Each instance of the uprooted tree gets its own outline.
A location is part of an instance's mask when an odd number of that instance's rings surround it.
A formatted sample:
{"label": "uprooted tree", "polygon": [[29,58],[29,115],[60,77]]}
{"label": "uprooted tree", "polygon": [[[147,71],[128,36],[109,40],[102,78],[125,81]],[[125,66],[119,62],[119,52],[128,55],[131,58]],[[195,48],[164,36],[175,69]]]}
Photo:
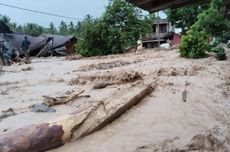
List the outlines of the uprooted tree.
{"label": "uprooted tree", "polygon": [[[198,19],[194,25],[187,31],[185,36],[182,37],[182,42],[180,46],[180,54],[182,57],[191,58],[200,58],[204,56],[206,52],[207,51],[211,51],[213,46],[210,45],[210,38],[223,36],[222,35],[227,32],[228,32],[229,21],[226,21],[228,20],[224,18],[224,8],[223,1],[221,0],[212,0],[209,8],[198,15]],[[222,52],[219,54],[223,55],[223,49],[218,49]],[[217,54],[218,56],[218,51]]]}

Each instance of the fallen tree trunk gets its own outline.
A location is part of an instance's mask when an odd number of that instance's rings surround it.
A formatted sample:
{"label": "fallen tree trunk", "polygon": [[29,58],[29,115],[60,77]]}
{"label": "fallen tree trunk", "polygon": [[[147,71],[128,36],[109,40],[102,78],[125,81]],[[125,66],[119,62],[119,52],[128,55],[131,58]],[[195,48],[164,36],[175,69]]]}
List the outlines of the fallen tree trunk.
{"label": "fallen tree trunk", "polygon": [[36,125],[31,125],[21,129],[16,130],[10,133],[5,134],[1,136],[0,137],[0,151],[3,152],[24,152],[28,151],[32,152],[39,151],[43,151],[61,146],[63,144],[62,139],[62,137],[64,133],[62,126],[55,125],[51,126],[47,123]]}
{"label": "fallen tree trunk", "polygon": [[76,126],[81,125],[84,120],[85,120],[92,108],[92,106],[89,106],[82,111],[76,112],[73,114],[68,115],[61,118],[52,122],[32,125],[22,128],[16,130],[11,132],[0,135],[0,152],[41,152],[52,149],[56,148],[70,141],[72,137],[72,129],[78,127]]}
{"label": "fallen tree trunk", "polygon": [[104,102],[102,102],[92,111],[91,112],[82,125],[74,131],[74,139],[78,139],[82,137],[98,130],[105,126],[114,120],[128,110],[133,106],[139,103],[142,99],[148,95],[150,95],[154,89],[150,85],[148,86],[141,86],[128,89],[129,93],[117,99],[113,97]]}
{"label": "fallen tree trunk", "polygon": [[[118,95],[114,98],[109,99],[103,102],[98,102],[83,108],[73,113],[51,122],[36,125],[32,125],[16,130],[12,132],[0,135],[0,152],[14,152],[35,151],[37,152],[49,150],[60,146],[72,140],[75,140],[92,133],[100,129],[106,125],[114,120],[139,102],[145,97],[150,94],[154,89],[150,86],[145,86],[136,86],[122,91],[123,95],[121,98],[117,98],[121,96]],[[129,93],[127,95],[126,93],[128,89]]]}

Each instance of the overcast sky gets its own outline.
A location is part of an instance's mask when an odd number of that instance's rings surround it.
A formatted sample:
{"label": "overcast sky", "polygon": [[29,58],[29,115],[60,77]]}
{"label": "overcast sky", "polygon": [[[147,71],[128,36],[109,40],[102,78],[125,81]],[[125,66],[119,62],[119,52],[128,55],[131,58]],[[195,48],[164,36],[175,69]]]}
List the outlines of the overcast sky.
{"label": "overcast sky", "polygon": [[[77,18],[81,20],[88,14],[89,14],[94,17],[98,17],[102,15],[103,11],[104,12],[109,0],[0,0],[0,4],[1,3],[18,7],[45,12],[50,13]],[[57,27],[62,20],[63,20],[68,23],[72,21],[75,23],[79,20],[74,20],[61,18],[57,17],[49,16],[41,14],[25,11],[0,5],[0,13],[1,15],[5,15],[10,17],[12,21],[22,25],[29,22],[30,23],[34,23],[47,27],[49,26],[50,22],[53,22]],[[161,17],[166,18],[164,17],[166,16],[161,13],[160,14]],[[147,12],[143,13],[147,15]]]}
{"label": "overcast sky", "polygon": [[[31,9],[46,12],[57,14],[61,15],[74,17],[77,18],[82,19],[88,14],[92,15],[94,17],[99,17],[104,11],[108,3],[108,0],[0,0],[0,3]],[[55,17],[40,14],[24,11],[6,7],[0,5],[0,14],[10,16],[11,20],[19,24],[24,24],[29,22],[34,23],[36,23],[47,27],[48,26],[50,22],[54,22],[57,26],[59,24],[61,20],[63,20],[67,22],[71,21],[70,19],[66,19]],[[77,22],[77,20],[72,20],[72,21]]]}

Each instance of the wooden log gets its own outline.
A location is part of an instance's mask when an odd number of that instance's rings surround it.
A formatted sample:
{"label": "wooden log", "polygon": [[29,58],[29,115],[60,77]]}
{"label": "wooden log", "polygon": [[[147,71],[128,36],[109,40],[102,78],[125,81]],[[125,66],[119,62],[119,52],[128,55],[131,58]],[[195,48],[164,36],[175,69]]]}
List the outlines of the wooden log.
{"label": "wooden log", "polygon": [[70,141],[72,137],[72,130],[82,124],[83,121],[85,120],[92,109],[93,104],[92,106],[88,106],[82,110],[75,112],[75,113],[64,116],[58,119],[48,123],[36,124],[31,125],[18,129],[14,131],[3,134],[0,135],[0,152],[41,152],[56,148]]}
{"label": "wooden log", "polygon": [[155,89],[150,86],[137,86],[127,89],[129,93],[123,92],[123,96],[119,98],[110,98],[112,99],[107,101],[101,102],[97,102],[87,106],[77,111],[58,119],[48,123],[44,123],[35,125],[31,125],[17,130],[0,135],[0,152],[40,152],[56,148],[72,140],[75,140],[92,133],[100,129],[114,120],[125,112],[133,106],[140,102],[143,98],[152,93],[153,89]]}
{"label": "wooden log", "polygon": [[150,85],[148,86],[140,86],[128,89],[129,93],[126,94],[121,97],[117,98],[117,99],[113,97],[107,102],[109,103],[103,102],[93,109],[87,118],[84,122],[79,128],[74,131],[74,135],[73,139],[78,139],[98,130],[105,126],[114,120],[128,110],[133,106],[140,102],[143,98],[150,94],[151,94],[154,89]]}
{"label": "wooden log", "polygon": [[64,133],[62,126],[55,125],[51,126],[47,123],[43,123],[45,124],[33,125],[27,126],[27,127],[16,130],[10,133],[7,133],[0,136],[0,151],[3,152],[27,152],[25,151],[36,152],[43,151],[61,146],[63,144],[62,139],[62,137]]}

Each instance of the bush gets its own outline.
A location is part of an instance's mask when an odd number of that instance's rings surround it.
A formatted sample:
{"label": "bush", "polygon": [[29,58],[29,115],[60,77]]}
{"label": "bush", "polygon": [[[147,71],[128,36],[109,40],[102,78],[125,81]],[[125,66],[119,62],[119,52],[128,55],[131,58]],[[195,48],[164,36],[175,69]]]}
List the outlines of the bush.
{"label": "bush", "polygon": [[207,41],[207,36],[204,31],[199,31],[195,24],[194,26],[192,26],[190,30],[186,32],[186,35],[182,37],[182,42],[179,48],[180,53],[181,57],[192,58],[200,58],[205,56],[206,52],[207,51],[208,51],[210,47]]}
{"label": "bush", "polygon": [[228,42],[230,39],[230,32],[227,32],[223,33],[223,34],[221,38],[221,42],[225,43],[229,43]]}
{"label": "bush", "polygon": [[211,51],[217,54],[217,59],[220,60],[226,60],[227,58],[227,57],[225,53],[225,49],[222,47],[215,47],[214,49],[213,47]]}
{"label": "bush", "polygon": [[[221,41],[221,38],[220,37],[216,37],[212,39],[214,40],[211,46],[213,48],[218,47],[216,46],[220,45]],[[211,51],[211,50],[210,49],[210,51]]]}

